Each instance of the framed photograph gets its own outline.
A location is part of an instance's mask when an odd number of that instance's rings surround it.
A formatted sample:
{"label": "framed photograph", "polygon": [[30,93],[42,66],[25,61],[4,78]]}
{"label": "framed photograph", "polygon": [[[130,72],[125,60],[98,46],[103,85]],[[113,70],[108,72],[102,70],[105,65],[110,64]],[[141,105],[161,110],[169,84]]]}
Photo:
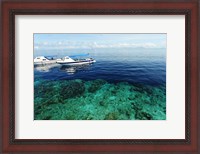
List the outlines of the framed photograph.
{"label": "framed photograph", "polygon": [[2,98],[2,141],[3,145],[2,153],[13,152],[127,152],[150,152],[199,153],[200,149],[198,143],[198,125],[199,119],[198,94],[199,90],[198,75],[199,64],[198,59],[198,1],[155,2],[119,1],[114,2],[97,1],[93,2],[81,1],[68,2],[64,1],[44,1],[19,2],[7,1],[2,1],[2,45],[1,62],[2,78],[1,82],[2,88],[1,94]]}
{"label": "framed photograph", "polygon": [[142,34],[136,33],[64,33],[58,34],[54,33],[38,33],[34,35],[34,120],[166,120],[166,34],[160,33],[153,34],[147,33]]}

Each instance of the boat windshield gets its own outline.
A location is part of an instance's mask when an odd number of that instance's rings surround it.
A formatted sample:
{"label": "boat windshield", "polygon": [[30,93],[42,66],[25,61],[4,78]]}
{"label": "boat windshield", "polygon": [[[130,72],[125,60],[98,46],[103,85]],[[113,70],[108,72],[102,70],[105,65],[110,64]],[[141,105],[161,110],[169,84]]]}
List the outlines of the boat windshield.
{"label": "boat windshield", "polygon": [[53,60],[56,59],[57,56],[45,56],[45,58],[49,60]]}

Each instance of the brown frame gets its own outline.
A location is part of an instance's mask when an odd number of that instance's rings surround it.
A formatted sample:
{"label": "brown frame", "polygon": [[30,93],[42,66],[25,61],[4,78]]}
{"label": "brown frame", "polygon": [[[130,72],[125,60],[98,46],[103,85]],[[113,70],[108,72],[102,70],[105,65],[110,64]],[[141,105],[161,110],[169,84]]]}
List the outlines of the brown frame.
{"label": "brown frame", "polygon": [[[198,4],[199,4],[197,0],[188,0],[182,1],[174,0],[167,0],[163,2],[161,0],[157,0],[139,3],[139,2],[132,0],[125,1],[119,0],[107,2],[105,1],[79,1],[69,2],[45,0],[24,2],[17,0],[19,1],[2,1],[2,22],[3,26],[2,31],[2,52],[0,57],[2,62],[1,67],[2,78],[1,81],[2,87],[1,91],[2,99],[2,131],[2,141],[3,145],[2,152],[59,152],[134,152],[163,152],[192,153],[200,153],[200,149],[198,143],[198,136],[199,132],[198,127],[198,111],[200,112],[198,105],[198,96],[199,88],[198,75],[199,71],[198,56]],[[15,139],[15,119],[15,71],[15,16],[20,14],[22,15],[43,14],[49,15],[50,14],[72,14],[105,15],[109,14],[112,15],[133,15],[137,14],[146,15],[176,15],[178,14],[185,15],[186,19],[186,32],[185,30],[186,38],[186,62],[185,66],[186,72],[186,121],[186,138],[182,140],[172,139],[171,140],[167,139],[159,140],[155,139],[131,140],[126,139],[120,140],[99,140],[101,139],[93,140],[72,140],[68,139],[64,140],[53,140]]]}

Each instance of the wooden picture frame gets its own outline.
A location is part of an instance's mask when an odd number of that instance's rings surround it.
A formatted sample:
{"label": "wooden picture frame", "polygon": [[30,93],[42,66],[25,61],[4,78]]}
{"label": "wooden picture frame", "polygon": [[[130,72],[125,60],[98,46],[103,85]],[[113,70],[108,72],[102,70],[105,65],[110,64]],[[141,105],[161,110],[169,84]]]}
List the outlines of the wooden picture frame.
{"label": "wooden picture frame", "polygon": [[[199,72],[198,49],[198,7],[198,1],[170,1],[148,2],[126,1],[119,0],[115,2],[97,1],[94,2],[90,1],[47,1],[32,1],[28,2],[14,1],[5,1],[1,2],[2,8],[2,36],[1,69],[2,77],[1,82],[2,86],[1,90],[2,100],[2,136],[2,141],[3,145],[2,149],[2,153],[15,152],[95,152],[152,152],[194,153],[200,152],[198,140],[199,131],[197,126],[200,122],[198,117],[200,110],[198,102],[199,87],[198,76]],[[185,50],[186,59],[185,68],[186,71],[185,76],[186,89],[185,116],[185,139],[108,139],[53,139],[49,140],[45,139],[15,139],[15,15],[64,15],[62,14],[69,15],[185,15],[185,30],[185,45],[186,43]]]}

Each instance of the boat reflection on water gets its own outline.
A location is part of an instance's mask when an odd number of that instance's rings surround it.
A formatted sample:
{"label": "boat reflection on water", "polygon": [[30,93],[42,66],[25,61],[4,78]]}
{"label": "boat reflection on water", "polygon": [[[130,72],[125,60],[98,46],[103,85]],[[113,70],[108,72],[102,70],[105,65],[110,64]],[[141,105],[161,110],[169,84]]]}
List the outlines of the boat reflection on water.
{"label": "boat reflection on water", "polygon": [[78,72],[79,71],[81,71],[88,70],[90,66],[91,65],[93,64],[83,64],[85,65],[73,66],[65,66],[63,65],[60,69],[61,71],[65,71],[66,72],[70,75],[72,75]]}
{"label": "boat reflection on water", "polygon": [[55,63],[55,64],[44,65],[40,65],[34,66],[34,69],[40,72],[49,72],[52,68],[59,67],[60,67],[60,65]]}

